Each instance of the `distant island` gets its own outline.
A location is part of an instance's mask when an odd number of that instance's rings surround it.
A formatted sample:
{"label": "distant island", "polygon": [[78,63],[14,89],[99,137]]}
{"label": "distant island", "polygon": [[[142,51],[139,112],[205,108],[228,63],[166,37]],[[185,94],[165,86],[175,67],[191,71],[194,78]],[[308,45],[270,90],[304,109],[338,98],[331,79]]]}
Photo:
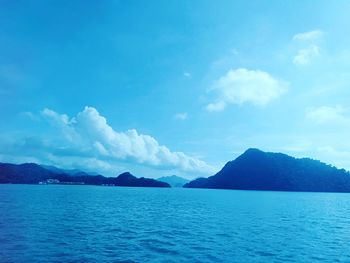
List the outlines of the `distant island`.
{"label": "distant island", "polygon": [[138,178],[127,172],[123,173],[116,177],[107,177],[100,175],[93,175],[77,170],[65,170],[50,166],[43,166],[33,163],[18,164],[0,163],[0,183],[3,184],[76,184],[95,185],[118,186],[143,187],[171,187],[168,183],[158,181],[154,179],[144,178],[145,177]]}
{"label": "distant island", "polygon": [[249,149],[236,159],[227,163],[217,174],[207,178],[199,178],[184,185],[185,188],[205,188],[228,189],[251,190],[291,191],[331,192],[350,192],[350,173],[343,169],[339,169],[316,160],[305,158],[296,158],[280,153],[274,153],[266,152],[256,149]]}
{"label": "distant island", "polygon": [[166,176],[158,178],[157,180],[160,181],[168,183],[172,187],[183,187],[187,182],[188,184],[189,180],[182,177],[176,176],[177,175],[174,175],[170,176]]}

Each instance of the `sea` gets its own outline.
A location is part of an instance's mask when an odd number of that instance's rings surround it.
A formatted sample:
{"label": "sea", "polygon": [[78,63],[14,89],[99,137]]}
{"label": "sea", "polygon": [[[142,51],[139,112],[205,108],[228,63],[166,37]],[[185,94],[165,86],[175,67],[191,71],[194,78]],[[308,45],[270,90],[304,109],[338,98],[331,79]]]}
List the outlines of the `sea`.
{"label": "sea", "polygon": [[0,262],[240,262],[303,262],[350,262],[350,194],[338,193],[281,192],[169,188],[141,188],[67,185],[0,185]]}

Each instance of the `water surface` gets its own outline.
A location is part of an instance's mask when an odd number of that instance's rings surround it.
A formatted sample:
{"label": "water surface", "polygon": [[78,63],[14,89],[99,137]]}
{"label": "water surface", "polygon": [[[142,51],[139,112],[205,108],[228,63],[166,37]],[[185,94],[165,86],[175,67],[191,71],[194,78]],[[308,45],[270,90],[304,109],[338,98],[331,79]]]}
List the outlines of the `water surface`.
{"label": "water surface", "polygon": [[85,186],[41,185],[0,185],[0,262],[350,262],[350,194],[328,193],[305,193],[188,189],[133,188]]}

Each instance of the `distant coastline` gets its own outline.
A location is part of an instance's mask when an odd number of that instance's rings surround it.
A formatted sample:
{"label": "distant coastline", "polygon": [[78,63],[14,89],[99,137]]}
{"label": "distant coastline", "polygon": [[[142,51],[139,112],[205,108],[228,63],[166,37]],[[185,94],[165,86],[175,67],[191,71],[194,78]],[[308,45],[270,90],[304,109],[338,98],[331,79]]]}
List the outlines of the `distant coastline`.
{"label": "distant coastline", "polygon": [[173,187],[196,188],[221,189],[252,190],[287,191],[320,192],[350,192],[350,173],[343,169],[339,169],[316,160],[305,158],[298,159],[281,153],[264,152],[258,149],[251,148],[246,151],[236,159],[227,163],[219,172],[214,175],[207,178],[200,178],[190,181],[174,175],[155,179],[146,178],[142,177],[138,178],[128,172],[123,173],[115,177],[106,177],[101,175],[91,174],[78,170],[65,170],[50,166],[43,166],[33,163],[20,164],[0,163],[0,184],[49,184],[82,185],[120,186],[143,187]]}
{"label": "distant coastline", "polygon": [[57,168],[53,169],[49,169],[34,163],[19,164],[19,165],[7,163],[0,163],[0,184],[44,184],[89,185],[114,186],[148,187],[169,187],[171,186],[167,183],[144,177],[138,178],[127,172],[121,174],[116,177],[107,177],[100,175],[90,175],[84,172],[80,172],[76,174],[71,174]]}

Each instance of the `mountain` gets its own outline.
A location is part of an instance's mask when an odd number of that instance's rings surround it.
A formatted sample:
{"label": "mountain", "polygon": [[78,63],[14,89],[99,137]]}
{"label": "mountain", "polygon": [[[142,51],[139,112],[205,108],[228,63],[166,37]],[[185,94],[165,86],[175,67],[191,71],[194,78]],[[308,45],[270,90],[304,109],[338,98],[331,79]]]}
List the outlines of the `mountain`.
{"label": "mountain", "polygon": [[39,165],[42,167],[46,169],[56,173],[67,174],[72,176],[76,176],[95,175],[99,175],[96,173],[87,173],[78,169],[64,169],[58,168],[54,166],[46,165]]}
{"label": "mountain", "polygon": [[172,186],[173,187],[184,187],[182,186],[189,182],[190,181],[186,179],[175,175],[171,175],[173,176],[167,176],[161,177],[156,180],[160,181],[165,182]]}
{"label": "mountain", "polygon": [[127,172],[120,174],[116,179],[115,184],[119,186],[128,186],[141,187],[145,186],[152,187],[170,187],[170,185],[168,183],[159,181],[154,179],[144,178],[145,177],[138,178],[134,176],[128,172]]}
{"label": "mountain", "polygon": [[146,186],[151,187],[170,187],[170,185],[166,183],[155,180],[156,179],[144,178],[145,177],[138,178],[134,176],[128,172],[126,172],[121,174],[116,178],[115,183],[116,185],[121,186],[125,186],[142,187]]}
{"label": "mountain", "polygon": [[0,163],[0,183],[17,183],[30,184],[34,184],[46,179],[56,177],[61,175],[60,173],[56,173],[44,168],[39,165],[32,163],[18,164],[20,165],[5,163]]}
{"label": "mountain", "polygon": [[339,169],[316,160],[305,158],[298,159],[281,153],[274,153],[266,152],[256,149],[249,149],[236,159],[227,163],[217,174],[208,178],[199,178],[185,185],[186,188],[207,188],[230,189],[253,190],[297,191],[330,192],[350,192],[350,173],[343,169]]}
{"label": "mountain", "polygon": [[44,183],[76,184],[99,185],[125,186],[146,187],[170,187],[169,184],[152,179],[144,178],[145,177],[138,178],[128,173],[124,173],[116,177],[105,177],[101,175],[90,175],[81,171],[78,173],[71,174],[63,171],[66,171],[58,168],[52,169],[52,166],[48,169],[43,166],[33,163],[20,164],[0,163],[0,184],[12,183],[15,184],[33,184]]}

